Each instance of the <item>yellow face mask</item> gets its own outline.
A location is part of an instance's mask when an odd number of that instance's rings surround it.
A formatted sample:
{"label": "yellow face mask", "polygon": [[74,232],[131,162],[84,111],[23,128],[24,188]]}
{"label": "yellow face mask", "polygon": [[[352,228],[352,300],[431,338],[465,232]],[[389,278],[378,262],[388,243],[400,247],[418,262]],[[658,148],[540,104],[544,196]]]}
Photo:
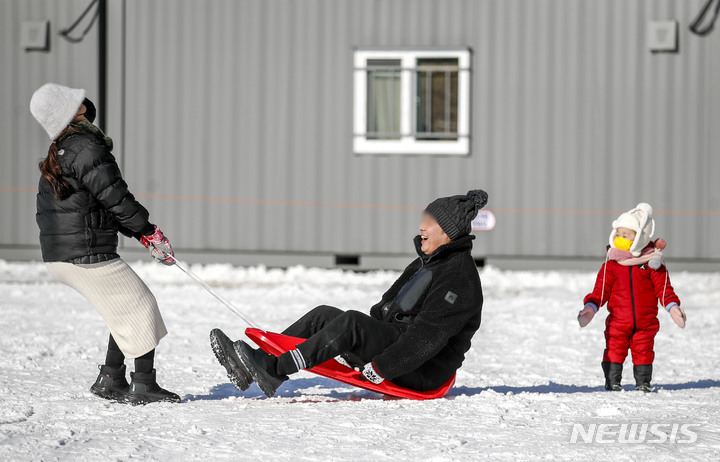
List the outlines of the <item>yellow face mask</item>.
{"label": "yellow face mask", "polygon": [[633,243],[633,240],[629,240],[619,236],[617,236],[614,240],[614,245],[617,249],[625,251],[629,251]]}

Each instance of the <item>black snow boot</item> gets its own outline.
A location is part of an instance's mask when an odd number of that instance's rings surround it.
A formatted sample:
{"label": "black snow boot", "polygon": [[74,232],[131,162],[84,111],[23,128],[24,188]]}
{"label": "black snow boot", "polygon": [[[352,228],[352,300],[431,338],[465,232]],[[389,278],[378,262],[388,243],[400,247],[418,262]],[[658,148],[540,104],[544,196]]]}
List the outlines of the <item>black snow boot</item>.
{"label": "black snow boot", "polygon": [[652,391],[651,383],[653,366],[650,364],[648,365],[634,365],[633,368],[634,375],[636,382],[636,389],[643,392],[648,393]]}
{"label": "black snow boot", "polygon": [[611,391],[621,391],[622,389],[621,385],[623,365],[620,363],[602,362],[602,366],[605,376],[606,380],[605,385],[605,389]]}
{"label": "black snow boot", "polygon": [[235,350],[244,366],[251,374],[254,380],[266,396],[272,397],[282,383],[288,380],[288,376],[282,375],[277,373],[275,365],[276,361],[270,361],[270,355],[260,350],[256,350],[252,348],[243,341],[236,341],[234,345]]}
{"label": "black snow boot", "polygon": [[90,391],[97,396],[110,400],[123,400],[129,391],[129,385],[126,379],[126,365],[117,368],[105,365],[98,365],[100,372],[95,382],[91,387]]}
{"label": "black snow boot", "polygon": [[219,329],[213,329],[210,334],[210,340],[211,346],[219,363],[226,369],[227,375],[229,380],[238,390],[243,391],[247,390],[253,381],[252,376],[242,363],[234,348],[232,340]]}
{"label": "black snow boot", "polygon": [[181,400],[179,396],[160,387],[156,381],[156,371],[154,368],[151,373],[131,372],[131,382],[129,391],[126,397],[126,401],[134,405],[142,405],[155,402],[166,402],[179,403]]}

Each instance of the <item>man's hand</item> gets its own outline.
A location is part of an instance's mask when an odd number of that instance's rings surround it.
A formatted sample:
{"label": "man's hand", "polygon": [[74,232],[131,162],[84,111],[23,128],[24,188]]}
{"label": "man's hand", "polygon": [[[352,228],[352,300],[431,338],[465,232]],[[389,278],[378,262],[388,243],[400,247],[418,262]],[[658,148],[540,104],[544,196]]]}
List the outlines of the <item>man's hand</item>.
{"label": "man's hand", "polygon": [[371,361],[364,366],[362,373],[362,377],[375,384],[380,384],[385,380],[375,369]]}
{"label": "man's hand", "polygon": [[583,309],[578,313],[577,319],[581,328],[587,326],[593,318],[595,314],[596,310],[592,305],[586,304]]}
{"label": "man's hand", "polygon": [[169,241],[158,227],[155,225],[153,234],[148,236],[141,236],[140,241],[145,247],[149,249],[152,257],[165,265],[172,265],[175,263],[173,250]]}

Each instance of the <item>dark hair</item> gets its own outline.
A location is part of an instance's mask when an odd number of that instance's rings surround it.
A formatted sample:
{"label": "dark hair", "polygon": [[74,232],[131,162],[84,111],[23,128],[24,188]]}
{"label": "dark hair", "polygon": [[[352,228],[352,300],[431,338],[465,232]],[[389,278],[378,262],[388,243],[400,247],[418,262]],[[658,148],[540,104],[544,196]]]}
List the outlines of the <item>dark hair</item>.
{"label": "dark hair", "polygon": [[63,172],[61,167],[58,162],[59,149],[56,143],[57,139],[68,133],[73,133],[78,131],[69,125],[61,133],[52,143],[49,148],[47,157],[40,162],[39,167],[43,177],[49,182],[57,199],[66,199],[72,192],[71,186],[63,176]]}

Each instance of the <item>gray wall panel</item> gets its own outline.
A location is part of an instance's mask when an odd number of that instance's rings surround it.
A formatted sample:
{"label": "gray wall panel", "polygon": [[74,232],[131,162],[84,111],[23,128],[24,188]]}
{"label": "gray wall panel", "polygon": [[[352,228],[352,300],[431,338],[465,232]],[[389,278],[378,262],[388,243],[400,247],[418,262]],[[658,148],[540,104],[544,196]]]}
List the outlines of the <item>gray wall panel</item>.
{"label": "gray wall panel", "polygon": [[[68,43],[57,35],[59,29],[69,26],[88,4],[85,0],[77,0],[58,2],[50,0],[0,0],[0,149],[0,208],[2,215],[0,219],[0,245],[37,246],[38,231],[35,221],[35,192],[40,174],[37,167],[38,162],[46,155],[50,142],[46,134],[29,113],[29,103],[33,92],[44,83],[52,81],[86,89],[89,95],[97,94],[97,33],[94,28],[83,42],[76,44]],[[26,52],[21,43],[22,22],[50,20],[50,52]]]}
{"label": "gray wall panel", "polygon": [[[476,255],[593,257],[601,255],[613,216],[642,200],[653,203],[660,233],[669,240],[669,257],[720,259],[720,244],[712,237],[720,222],[720,188],[717,184],[720,108],[718,30],[703,39],[689,33],[687,26],[702,5],[703,0],[618,0],[370,1],[332,0],[276,1],[125,0],[125,34],[114,34],[110,40],[125,40],[124,79],[114,79],[110,91],[124,95],[123,121],[116,123],[126,179],[150,210],[153,218],[181,249],[249,252],[412,253],[409,239],[415,234],[420,209],[436,196],[460,193],[477,186],[488,189],[499,222],[495,231],[478,235]],[[468,47],[473,49],[471,83],[471,153],[468,157],[360,156],[352,154],[352,49],[361,46],[404,47]],[[70,46],[41,57],[26,55],[3,39],[2,56],[20,67],[2,84],[3,111],[11,103],[25,110],[29,93],[44,80],[94,78],[95,72],[80,74],[67,60],[91,66],[94,61]],[[35,187],[34,161],[21,167],[9,152],[43,147],[44,141],[27,120],[0,125],[1,134],[20,133],[0,152],[13,173],[0,172],[0,186]],[[0,189],[2,208],[21,214],[17,224],[0,223],[3,244],[33,243],[32,194]],[[676,54],[651,54],[646,47],[646,24],[651,19],[678,19],[680,51]],[[55,2],[2,0],[3,37],[13,36],[17,18],[39,8],[42,16],[61,13]],[[63,15],[84,5],[83,1],[64,2]],[[114,26],[120,22],[117,6],[109,19]]]}
{"label": "gray wall panel", "polygon": [[[248,198],[261,204],[182,204],[189,224],[167,216],[182,241],[197,245],[204,221],[242,231],[223,234],[201,244],[205,247],[359,253],[408,252],[407,236],[414,233],[417,211],[358,207],[298,205],[282,201],[421,207],[436,195],[456,193],[480,184],[489,190],[500,221],[496,232],[483,234],[478,254],[588,256],[600,253],[613,214],[645,199],[661,210],[714,210],[707,201],[710,184],[702,179],[711,147],[697,145],[707,135],[702,102],[717,90],[710,85],[711,40],[691,36],[685,27],[702,2],[561,2],[557,1],[457,2],[317,2],[229,2],[209,9],[194,1],[162,5],[155,13],[169,16],[165,43],[137,51],[143,53],[175,47],[183,50],[181,58],[196,65],[180,69],[166,65],[153,67],[151,80],[164,97],[203,94],[199,86],[223,102],[213,106],[212,115],[239,123],[220,131],[207,119],[199,125],[216,144],[200,163],[186,155],[188,165],[175,167],[183,182],[164,181],[169,194],[188,194],[199,171],[209,181],[208,196]],[[357,46],[467,46],[474,49],[472,83],[472,154],[467,158],[353,156],[350,145],[352,76],[351,49]],[[717,219],[702,215],[659,215],[660,231],[673,242],[667,253],[688,257],[719,257],[708,253],[708,228]],[[645,25],[649,19],[674,18],[680,20],[680,54],[652,55],[645,46]],[[128,67],[128,86],[144,86],[149,69]],[[187,135],[196,119],[175,117],[183,128],[162,125],[165,137],[175,130]],[[684,243],[681,228],[690,219],[699,239]],[[231,161],[228,128],[243,147]],[[163,85],[171,68],[187,76],[174,85]],[[235,85],[213,83],[217,72],[229,72]],[[195,31],[173,26],[183,18],[193,18]],[[147,14],[146,6],[130,1],[136,14]],[[237,173],[235,185],[228,189],[228,170]],[[189,139],[176,148],[185,153],[193,143]],[[218,29],[224,29],[222,44],[213,42]],[[147,43],[140,28],[134,41]],[[230,69],[223,69],[223,58],[234,62]],[[227,25],[227,17],[235,17],[235,29]],[[679,185],[693,183],[692,191]]]}

